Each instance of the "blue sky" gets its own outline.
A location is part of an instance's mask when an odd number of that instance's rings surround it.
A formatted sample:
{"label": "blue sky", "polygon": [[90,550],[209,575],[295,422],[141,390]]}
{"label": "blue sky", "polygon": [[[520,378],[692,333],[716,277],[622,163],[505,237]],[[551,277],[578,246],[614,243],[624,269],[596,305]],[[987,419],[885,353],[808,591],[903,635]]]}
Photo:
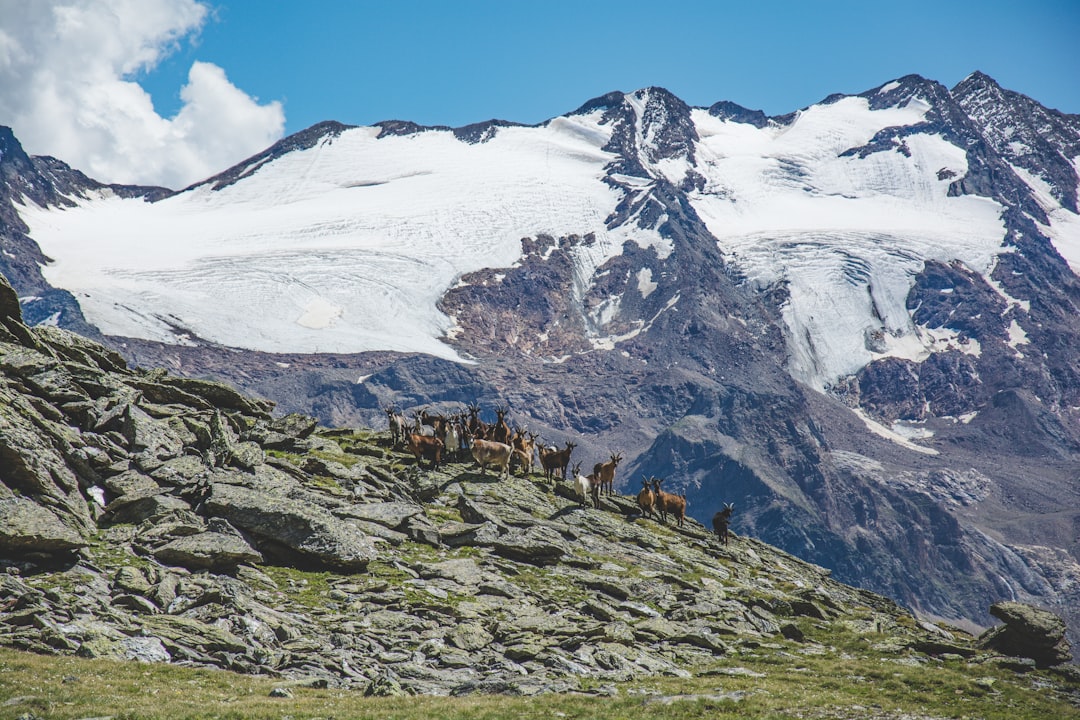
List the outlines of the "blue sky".
{"label": "blue sky", "polygon": [[612,90],[629,91],[651,85],[663,86],[694,106],[728,100],[775,115],[807,106],[834,92],[857,93],[907,73],[917,73],[951,86],[976,69],[1052,108],[1080,114],[1080,0],[889,2],[856,1],[748,2],[681,0],[548,0],[544,2],[414,0],[410,2],[217,0],[214,13],[198,37],[141,80],[162,114],[174,113],[179,104],[178,90],[193,59],[207,61],[225,68],[231,82],[263,101],[280,100],[284,106],[287,133],[326,119],[364,125],[390,118],[457,126],[494,117],[533,124],[574,109],[586,100]]}
{"label": "blue sky", "polygon": [[228,168],[289,134],[326,119],[365,126],[389,118],[454,127],[495,118],[532,124],[563,114],[604,93],[661,85],[696,107],[727,100],[777,116],[805,107],[835,93],[856,94],[912,72],[952,86],[976,69],[1047,106],[1080,114],[1080,0],[908,0],[896,4],[867,0],[651,0],[301,0],[0,0],[0,125],[10,126],[30,154],[52,155],[102,181],[182,187]]}

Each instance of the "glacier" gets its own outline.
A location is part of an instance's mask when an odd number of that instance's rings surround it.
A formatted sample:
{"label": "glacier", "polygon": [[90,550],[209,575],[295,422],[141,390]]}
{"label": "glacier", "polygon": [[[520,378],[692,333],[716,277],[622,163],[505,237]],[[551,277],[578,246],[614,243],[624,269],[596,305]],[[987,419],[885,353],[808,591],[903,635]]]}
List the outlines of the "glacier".
{"label": "glacier", "polygon": [[[905,304],[908,292],[926,260],[957,262],[987,277],[1004,247],[1003,206],[988,197],[949,194],[950,183],[968,172],[965,151],[934,132],[908,134],[894,149],[852,155],[885,128],[922,124],[930,104],[916,97],[899,106],[873,110],[865,97],[849,96],[815,105],[762,127],[720,118],[694,108],[690,117],[698,138],[691,154],[649,161],[649,152],[638,152],[646,177],[612,172],[611,126],[601,109],[558,117],[538,126],[500,126],[470,144],[444,128],[385,135],[380,127],[351,128],[307,148],[251,164],[235,182],[217,190],[208,182],[155,202],[116,197],[107,190],[73,198],[74,208],[21,206],[19,213],[50,262],[42,271],[51,285],[73,292],[88,320],[106,334],[175,343],[211,342],[230,347],[275,352],[416,352],[468,362],[449,342],[458,329],[437,303],[471,271],[513,267],[522,256],[521,238],[593,234],[597,242],[573,248],[580,283],[587,288],[601,266],[630,242],[655,249],[661,260],[673,249],[658,227],[610,220],[627,193],[647,193],[660,179],[679,186],[693,174],[705,179],[686,195],[731,264],[755,287],[785,286],[790,373],[819,391],[882,356],[917,358],[947,347],[973,351],[946,332],[915,327]],[[1053,210],[1048,234],[1076,268],[1080,252],[1080,222],[1072,212]],[[642,92],[623,96],[639,121],[635,143],[645,147],[656,138],[644,130]],[[638,279],[642,293],[654,286],[651,274]],[[604,348],[632,335],[597,339]],[[618,313],[617,298],[604,312]]]}

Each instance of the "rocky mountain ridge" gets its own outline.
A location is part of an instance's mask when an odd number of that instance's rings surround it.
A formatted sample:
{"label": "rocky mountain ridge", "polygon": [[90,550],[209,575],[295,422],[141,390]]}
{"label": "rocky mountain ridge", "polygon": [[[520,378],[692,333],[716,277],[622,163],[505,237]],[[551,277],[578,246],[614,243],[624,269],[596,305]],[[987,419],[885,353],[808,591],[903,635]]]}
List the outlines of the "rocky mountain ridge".
{"label": "rocky mountain ridge", "polygon": [[688,677],[763,651],[827,654],[829,631],[863,633],[871,655],[908,663],[968,662],[981,669],[1058,667],[1054,688],[1068,698],[1068,683],[1080,680],[1069,667],[1064,624],[1050,614],[1011,602],[994,609],[1006,623],[977,640],[958,629],[919,621],[888,598],[837,583],[827,571],[739,533],[725,545],[691,519],[682,527],[643,517],[632,498],[608,494],[597,509],[581,504],[565,481],[550,483],[539,475],[499,479],[453,459],[440,470],[426,470],[369,431],[319,428],[313,417],[271,417],[269,404],[240,395],[227,386],[126,367],[118,354],[66,331],[22,325],[14,293],[0,275],[0,565],[0,644],[34,652],[172,663],[272,675],[299,686],[352,688],[368,695],[574,692],[618,693],[613,683],[661,675]]}
{"label": "rocky mountain ridge", "polygon": [[[621,198],[601,228],[558,236],[536,233],[523,239],[516,263],[463,274],[438,302],[457,327],[446,341],[475,366],[419,355],[384,353],[317,355],[237,352],[178,329],[191,347],[112,337],[111,346],[143,367],[168,367],[191,377],[213,375],[332,424],[378,424],[387,403],[412,408],[506,402],[514,419],[558,443],[573,437],[588,463],[619,447],[630,459],[617,481],[625,488],[643,473],[663,475],[689,496],[691,513],[704,521],[721,502],[735,500],[751,533],[836,572],[837,577],[896,597],[928,616],[988,626],[987,598],[1033,601],[1064,613],[1076,638],[1078,466],[1077,278],[1060,252],[1059,219],[1068,220],[1075,188],[1076,116],[1055,113],[977,73],[951,90],[917,75],[900,78],[852,98],[837,95],[802,111],[773,119],[726,102],[695,110],[661,88],[604,95],[565,117],[599,114],[598,127],[606,132],[604,181]],[[1000,208],[1001,250],[986,269],[951,258],[925,260],[913,270],[911,288],[898,298],[882,289],[891,276],[882,260],[856,254],[849,235],[813,234],[775,253],[809,247],[837,255],[846,293],[817,307],[871,320],[844,341],[871,361],[815,390],[806,387],[838,337],[814,335],[822,325],[799,314],[799,278],[748,276],[747,246],[734,247],[706,211],[719,199],[738,207],[747,190],[718,182],[707,166],[726,160],[709,149],[702,113],[735,132],[767,130],[781,137],[857,98],[873,111],[918,116],[824,157],[831,162],[897,163],[928,183],[943,183],[946,198],[982,198]],[[43,286],[39,268],[46,260],[17,223],[19,197],[52,204],[47,194],[26,195],[14,181],[5,184],[4,254],[0,258],[23,299],[30,324],[52,320],[77,328],[80,314],[72,296]],[[215,193],[247,181],[282,157],[340,142],[350,128],[334,123],[317,126],[214,179]],[[817,158],[794,152],[775,158],[767,177],[808,197],[850,199],[814,175]],[[511,125],[495,122],[452,133],[460,143],[490,147]],[[607,258],[599,233],[611,228],[649,238]],[[947,165],[918,176],[926,144],[959,148]],[[421,139],[444,130],[383,122],[379,136]],[[924,350],[909,357],[892,351],[902,339],[916,338]],[[59,194],[70,199],[93,189],[70,181]],[[897,246],[889,262],[910,263],[911,248]],[[884,227],[870,246],[895,242]],[[53,162],[31,157],[36,172]]]}

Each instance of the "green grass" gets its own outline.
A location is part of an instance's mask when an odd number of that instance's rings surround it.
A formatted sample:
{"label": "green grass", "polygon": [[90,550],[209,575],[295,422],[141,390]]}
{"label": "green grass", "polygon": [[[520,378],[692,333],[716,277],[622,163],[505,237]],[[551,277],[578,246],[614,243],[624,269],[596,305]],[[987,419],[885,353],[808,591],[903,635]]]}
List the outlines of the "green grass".
{"label": "green grass", "polygon": [[[957,661],[907,665],[882,657],[855,657],[831,651],[819,656],[800,656],[797,652],[767,653],[767,659],[746,655],[725,660],[693,679],[653,679],[618,685],[582,680],[581,689],[614,692],[614,697],[568,694],[521,697],[501,696],[366,698],[361,690],[319,689],[291,686],[288,681],[166,665],[38,655],[0,648],[0,719],[27,715],[58,720],[109,717],[117,719],[258,718],[374,718],[384,719],[471,718],[589,718],[599,720],[621,718],[738,718],[745,720],[800,717],[805,718],[984,718],[988,720],[1035,720],[1080,718],[1080,710],[1040,686],[1043,674],[1017,675],[990,664],[973,668]],[[269,697],[275,687],[290,687],[292,698]]]}

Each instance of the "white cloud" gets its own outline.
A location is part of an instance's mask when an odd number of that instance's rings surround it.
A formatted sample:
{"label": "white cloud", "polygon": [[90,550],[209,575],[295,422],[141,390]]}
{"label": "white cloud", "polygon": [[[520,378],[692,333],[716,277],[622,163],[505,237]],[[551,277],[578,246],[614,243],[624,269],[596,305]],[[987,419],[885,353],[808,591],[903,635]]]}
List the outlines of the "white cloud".
{"label": "white cloud", "polygon": [[101,182],[151,184],[179,188],[216,173],[272,144],[284,134],[284,112],[279,102],[262,104],[229,82],[222,67],[195,61],[180,95],[184,104],[174,118],[164,118],[155,111],[150,97],[132,78],[137,72],[151,70],[183,41],[195,37],[209,17],[208,6],[196,0],[0,0],[0,124],[11,126],[28,153],[53,155]]}

